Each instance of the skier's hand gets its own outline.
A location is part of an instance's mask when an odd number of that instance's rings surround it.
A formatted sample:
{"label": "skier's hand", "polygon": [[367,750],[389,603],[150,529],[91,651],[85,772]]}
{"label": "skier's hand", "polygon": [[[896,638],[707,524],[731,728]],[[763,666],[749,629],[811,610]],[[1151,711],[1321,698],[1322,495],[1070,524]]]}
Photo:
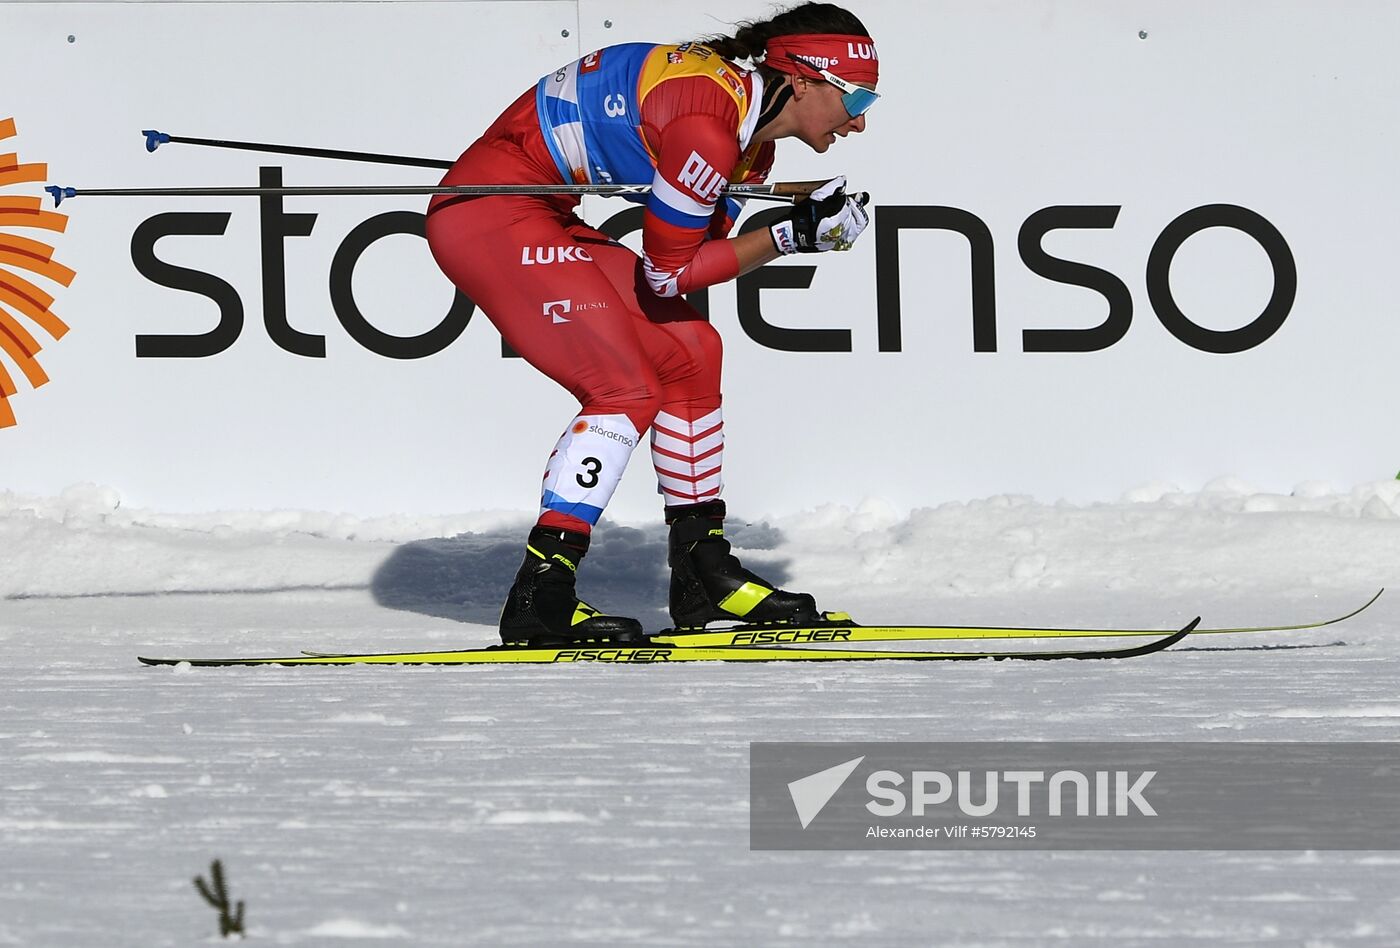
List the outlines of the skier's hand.
{"label": "skier's hand", "polygon": [[868,193],[845,194],[846,178],[841,176],[827,182],[805,199],[797,203],[789,216],[771,227],[770,231],[775,247],[783,254],[849,250],[868,224],[869,218],[864,208],[870,199]]}

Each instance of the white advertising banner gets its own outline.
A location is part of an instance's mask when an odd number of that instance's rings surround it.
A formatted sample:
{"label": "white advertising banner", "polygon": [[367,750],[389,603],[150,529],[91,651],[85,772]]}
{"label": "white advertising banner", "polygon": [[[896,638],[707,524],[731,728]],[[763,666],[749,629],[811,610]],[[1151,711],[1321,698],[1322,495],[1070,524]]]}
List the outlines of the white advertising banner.
{"label": "white advertising banner", "polygon": [[[1391,113],[1400,73],[1388,39],[1400,29],[1400,8],[1391,3],[965,2],[914,5],[875,0],[854,6],[879,47],[882,95],[865,129],[817,156],[795,139],[779,142],[774,181],[846,176],[873,197],[874,223],[850,253],[790,257],[707,294],[710,317],[725,339],[726,495],[735,511],[778,512],[876,497],[906,508],[1010,492],[1087,502],[1162,480],[1190,490],[1225,474],[1280,492],[1313,480],[1343,486],[1395,473],[1390,354],[1400,350],[1400,325],[1390,284],[1400,201]],[[47,179],[0,184],[0,233],[44,241],[76,276],[68,286],[7,264],[0,235],[0,284],[16,273],[54,298],[44,323],[0,296],[0,368],[6,369],[15,424],[0,429],[0,489],[49,494],[80,480],[115,486],[134,505],[176,510],[297,507],[371,513],[532,507],[547,455],[577,403],[520,359],[505,356],[494,328],[438,271],[420,234],[426,197],[81,197],[63,202],[64,233],[16,225],[5,198],[42,195],[41,183],[83,187],[435,184],[439,171],[168,144],[149,154],[142,131],[453,159],[538,76],[605,44],[693,39],[769,13],[767,6],[583,0],[563,3],[0,3],[0,119],[15,118],[0,152],[47,164]],[[646,451],[639,451],[609,513],[624,520],[654,516],[659,505]],[[590,197],[582,211],[597,226],[632,205]]]}

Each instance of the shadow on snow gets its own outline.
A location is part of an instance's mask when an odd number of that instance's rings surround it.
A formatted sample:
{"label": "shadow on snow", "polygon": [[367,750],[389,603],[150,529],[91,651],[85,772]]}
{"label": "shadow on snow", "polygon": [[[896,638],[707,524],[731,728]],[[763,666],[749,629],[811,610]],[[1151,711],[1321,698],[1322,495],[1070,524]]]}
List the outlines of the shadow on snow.
{"label": "shadow on snow", "polygon": [[[401,545],[375,573],[370,588],[377,603],[385,607],[460,621],[495,626],[501,606],[523,558],[525,538],[518,532],[504,530],[414,541]],[[604,521],[595,528],[590,549],[578,573],[578,593],[583,600],[605,612],[638,618],[647,629],[659,629],[670,625],[667,606],[670,572],[667,563],[667,529],[661,524],[643,529],[614,525]],[[746,524],[730,519],[725,530],[737,552],[774,549],[781,541],[780,532],[765,523]],[[754,571],[780,586],[789,579],[786,561],[764,563]]]}

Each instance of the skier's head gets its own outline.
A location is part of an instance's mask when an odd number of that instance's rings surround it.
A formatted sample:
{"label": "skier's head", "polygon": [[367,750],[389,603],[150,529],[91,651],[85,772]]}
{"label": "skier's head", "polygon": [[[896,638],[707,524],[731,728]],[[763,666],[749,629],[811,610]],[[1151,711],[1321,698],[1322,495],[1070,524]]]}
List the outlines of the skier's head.
{"label": "skier's head", "polygon": [[878,80],[878,56],[869,32],[855,15],[835,4],[808,2],[785,10],[770,19],[741,23],[734,36],[718,35],[700,41],[727,59],[753,64],[764,78],[764,97],[758,126],[764,139],[796,136],[818,152],[825,152],[837,137],[865,130],[865,112],[878,96],[873,93]]}

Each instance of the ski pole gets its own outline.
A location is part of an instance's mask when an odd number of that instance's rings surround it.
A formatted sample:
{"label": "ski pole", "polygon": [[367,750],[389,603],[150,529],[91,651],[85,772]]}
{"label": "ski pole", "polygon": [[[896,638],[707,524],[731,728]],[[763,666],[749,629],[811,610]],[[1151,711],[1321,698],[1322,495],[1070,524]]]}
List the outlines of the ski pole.
{"label": "ski pole", "polygon": [[172,143],[189,144],[210,147],[300,156],[325,158],[405,166],[448,169],[453,165],[451,161],[363,152],[250,142],[177,136],[154,130],[143,130],[147,152],[155,152],[161,144]]}
{"label": "ski pole", "polygon": [[[399,186],[155,188],[145,189],[95,189],[53,186],[45,187],[57,206],[67,199],[83,196],[185,197],[210,196],[294,196],[464,195],[469,196],[531,195],[570,195],[625,196],[650,194],[652,185],[613,184],[599,185],[480,184],[476,185],[440,186],[419,185]],[[767,184],[732,184],[724,187],[722,193],[738,198],[791,202],[804,198],[825,183],[808,181]]]}

